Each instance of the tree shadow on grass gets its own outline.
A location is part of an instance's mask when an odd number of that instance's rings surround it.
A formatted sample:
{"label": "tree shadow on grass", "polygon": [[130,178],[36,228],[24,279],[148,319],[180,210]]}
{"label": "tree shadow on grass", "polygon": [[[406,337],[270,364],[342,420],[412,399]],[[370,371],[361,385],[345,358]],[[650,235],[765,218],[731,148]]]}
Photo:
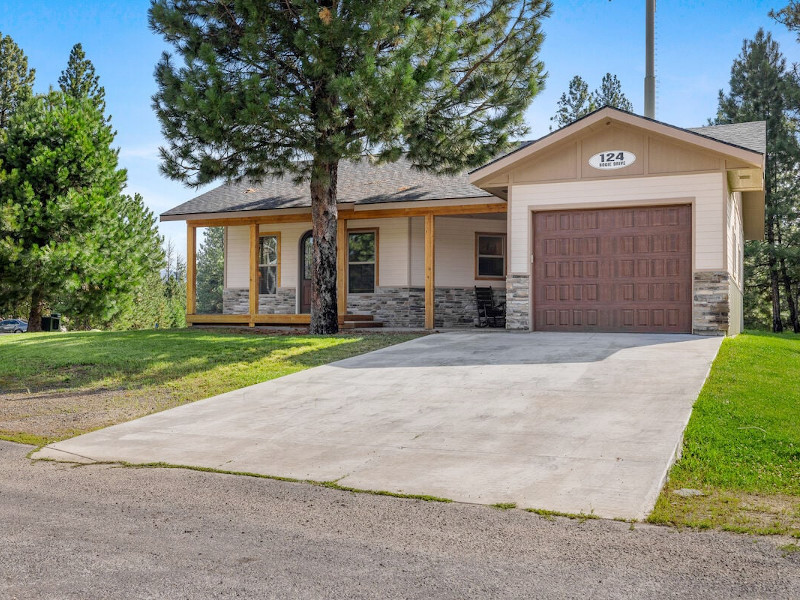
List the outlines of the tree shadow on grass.
{"label": "tree shadow on grass", "polygon": [[277,370],[297,370],[329,362],[388,345],[389,339],[362,338],[350,336],[334,337],[312,336],[253,336],[231,333],[183,330],[158,331],[110,332],[81,332],[66,334],[40,334],[27,336],[18,342],[0,345],[0,393],[24,390],[34,391],[67,387],[91,387],[106,382],[126,388],[139,388],[151,385],[163,385],[190,376],[226,367],[249,368],[262,361],[267,372],[272,362]]}

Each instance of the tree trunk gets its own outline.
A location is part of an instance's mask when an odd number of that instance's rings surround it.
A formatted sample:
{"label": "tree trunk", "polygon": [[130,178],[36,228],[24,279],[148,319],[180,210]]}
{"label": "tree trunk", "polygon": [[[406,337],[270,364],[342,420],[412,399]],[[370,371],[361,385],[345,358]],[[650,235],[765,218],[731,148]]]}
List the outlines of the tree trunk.
{"label": "tree trunk", "polygon": [[338,162],[327,162],[315,158],[312,170],[310,188],[312,203],[312,226],[313,244],[311,314],[310,333],[315,334],[334,334],[338,332],[337,277],[337,196]]}
{"label": "tree trunk", "polygon": [[41,293],[37,290],[32,293],[30,310],[28,320],[28,332],[42,332],[42,323],[41,323],[43,308],[43,303],[41,297]]}
{"label": "tree trunk", "polygon": [[798,318],[797,309],[794,296],[792,290],[791,280],[788,274],[786,266],[785,259],[781,257],[780,262],[780,267],[781,277],[789,310],[790,320],[794,333],[800,333],[800,322],[798,322]]}
{"label": "tree trunk", "polygon": [[[779,260],[781,281],[782,281],[789,311],[790,319],[794,333],[800,333],[800,324],[798,320],[797,310],[792,290],[792,283],[787,270],[785,257],[781,256]],[[777,228],[777,242],[779,246],[783,246],[782,233],[779,225]]]}
{"label": "tree trunk", "polygon": [[770,215],[767,221],[768,265],[770,276],[772,308],[772,331],[779,333],[783,331],[783,326],[781,318],[780,299],[779,276],[777,266],[777,260],[775,256],[775,219],[773,215]]}

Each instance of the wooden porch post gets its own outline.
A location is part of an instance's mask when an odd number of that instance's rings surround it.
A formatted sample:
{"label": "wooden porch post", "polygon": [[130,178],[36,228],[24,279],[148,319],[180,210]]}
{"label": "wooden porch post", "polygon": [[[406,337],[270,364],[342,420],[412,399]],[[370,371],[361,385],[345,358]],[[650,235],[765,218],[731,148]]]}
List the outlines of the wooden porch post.
{"label": "wooden porch post", "polygon": [[338,315],[341,317],[347,313],[347,268],[349,244],[348,243],[347,220],[343,219],[339,219],[337,225],[337,297]]}
{"label": "wooden porch post", "polygon": [[259,225],[255,223],[250,225],[249,256],[250,277],[249,284],[249,326],[254,328],[256,315],[258,311],[259,290],[258,289],[258,233]]}
{"label": "wooden porch post", "polygon": [[194,315],[196,311],[196,227],[187,221],[187,243],[186,266],[186,290],[187,296],[186,315]]}
{"label": "wooden porch post", "polygon": [[425,329],[433,329],[435,322],[435,223],[433,214],[425,214]]}

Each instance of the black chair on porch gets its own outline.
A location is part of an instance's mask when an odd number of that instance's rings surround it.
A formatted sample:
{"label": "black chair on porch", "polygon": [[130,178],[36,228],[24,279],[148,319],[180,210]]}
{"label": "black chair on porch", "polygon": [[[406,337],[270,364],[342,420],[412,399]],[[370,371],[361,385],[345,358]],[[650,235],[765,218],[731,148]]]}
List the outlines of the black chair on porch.
{"label": "black chair on porch", "polygon": [[481,287],[475,286],[475,293],[478,317],[477,327],[505,327],[506,314],[505,307],[505,302],[495,302],[493,291],[491,286],[487,287]]}

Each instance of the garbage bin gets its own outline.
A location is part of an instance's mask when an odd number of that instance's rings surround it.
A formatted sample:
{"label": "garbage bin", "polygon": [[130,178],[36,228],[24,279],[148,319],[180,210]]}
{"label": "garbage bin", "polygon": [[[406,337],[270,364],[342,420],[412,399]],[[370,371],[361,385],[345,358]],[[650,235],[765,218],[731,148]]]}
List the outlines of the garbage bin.
{"label": "garbage bin", "polygon": [[49,316],[42,316],[41,323],[42,331],[45,332],[60,331],[60,314],[54,313]]}

